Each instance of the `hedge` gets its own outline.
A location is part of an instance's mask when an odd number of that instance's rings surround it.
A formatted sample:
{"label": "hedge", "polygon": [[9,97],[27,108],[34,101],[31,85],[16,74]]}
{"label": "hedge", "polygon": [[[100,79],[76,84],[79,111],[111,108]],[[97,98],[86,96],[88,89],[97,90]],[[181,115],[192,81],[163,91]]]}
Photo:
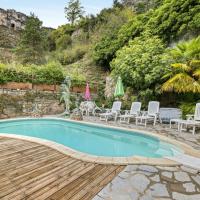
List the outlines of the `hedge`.
{"label": "hedge", "polygon": [[0,84],[4,84],[8,82],[27,82],[37,84],[60,84],[64,80],[65,76],[64,70],[60,64],[56,62],[52,62],[47,64],[39,66],[33,65],[26,66],[13,64],[0,64]]}

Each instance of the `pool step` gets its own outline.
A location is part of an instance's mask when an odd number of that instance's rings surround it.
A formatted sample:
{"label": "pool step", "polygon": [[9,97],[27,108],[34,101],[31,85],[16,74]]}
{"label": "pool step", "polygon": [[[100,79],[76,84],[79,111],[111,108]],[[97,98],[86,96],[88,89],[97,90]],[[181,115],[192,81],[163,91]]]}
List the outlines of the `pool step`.
{"label": "pool step", "polygon": [[195,157],[184,154],[179,154],[181,155],[177,155],[173,157],[166,157],[166,158],[180,163],[187,166],[200,170],[200,158]]}

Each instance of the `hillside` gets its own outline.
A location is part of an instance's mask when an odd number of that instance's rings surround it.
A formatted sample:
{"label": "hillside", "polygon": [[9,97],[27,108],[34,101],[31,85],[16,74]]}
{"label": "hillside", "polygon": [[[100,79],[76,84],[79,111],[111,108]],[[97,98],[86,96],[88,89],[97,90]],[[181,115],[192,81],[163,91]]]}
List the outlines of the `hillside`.
{"label": "hillside", "polygon": [[[104,82],[107,74],[115,78],[120,75],[126,88],[129,92],[128,97],[134,99],[136,98],[146,102],[150,99],[157,99],[166,94],[162,90],[162,85],[168,79],[164,78],[168,72],[172,70],[170,66],[174,63],[183,62],[189,62],[188,59],[199,59],[198,47],[195,54],[189,58],[181,57],[176,58],[171,55],[171,49],[178,47],[184,43],[194,39],[197,47],[199,39],[195,40],[200,34],[200,9],[199,0],[145,0],[135,1],[124,0],[120,1],[114,1],[113,7],[104,9],[96,16],[90,15],[81,17],[71,23],[65,24],[54,30],[41,29],[42,24],[36,16],[31,16],[29,22],[22,31],[22,35],[20,39],[22,43],[21,48],[17,57],[24,57],[24,65],[30,66],[30,64],[43,65],[54,62],[53,66],[57,65],[62,67],[66,75],[70,75],[74,82],[85,85],[85,81],[96,82]],[[32,47],[36,40],[31,35],[36,35],[37,42],[33,50]],[[9,41],[3,39],[2,43],[5,47]],[[14,37],[8,37],[11,41],[16,41]],[[32,26],[34,26],[34,34],[31,34]],[[16,61],[11,58],[8,62]],[[195,82],[199,78],[193,77]],[[31,46],[28,42],[32,39]],[[195,87],[194,91],[199,91]]]}

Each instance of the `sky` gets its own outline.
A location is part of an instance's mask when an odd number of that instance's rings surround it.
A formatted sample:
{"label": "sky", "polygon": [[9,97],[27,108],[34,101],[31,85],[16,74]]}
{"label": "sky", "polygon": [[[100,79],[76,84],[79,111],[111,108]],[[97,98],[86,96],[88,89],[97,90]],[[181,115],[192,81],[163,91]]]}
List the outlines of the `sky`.
{"label": "sky", "polygon": [[[32,12],[36,14],[35,15],[39,17],[42,22],[43,20],[43,25],[47,27],[51,27],[56,28],[60,25],[64,24],[68,21],[65,17],[64,10],[65,5],[67,5],[68,0],[0,0],[0,8],[7,9],[14,9],[20,12],[24,13],[28,15]],[[86,14],[97,14],[104,8],[112,6],[113,0],[80,0],[80,1],[86,12]]]}

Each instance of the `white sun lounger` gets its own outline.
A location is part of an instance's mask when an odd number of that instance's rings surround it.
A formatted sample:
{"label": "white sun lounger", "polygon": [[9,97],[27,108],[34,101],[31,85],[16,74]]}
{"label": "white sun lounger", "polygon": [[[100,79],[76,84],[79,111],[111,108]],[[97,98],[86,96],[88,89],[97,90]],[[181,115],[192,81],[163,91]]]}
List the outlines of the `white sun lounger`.
{"label": "white sun lounger", "polygon": [[[179,123],[179,132],[181,132],[185,130],[185,131],[190,127],[192,127],[192,133],[194,136],[196,129],[196,127],[200,127],[200,121],[190,120],[181,120]],[[185,125],[185,129],[184,127]]]}
{"label": "white sun lounger", "polygon": [[172,123],[173,123],[177,124],[178,128],[178,131],[181,132],[184,130],[187,130],[188,127],[192,127],[193,128],[192,133],[195,134],[196,128],[200,126],[200,103],[197,103],[196,106],[194,115],[187,115],[187,119],[186,120],[180,119],[171,119],[170,122],[170,128],[172,127]]}
{"label": "white sun lounger", "polygon": [[140,125],[145,125],[146,128],[146,126],[148,121],[153,121],[153,125],[155,126],[158,119],[159,119],[160,123],[161,121],[159,114],[160,106],[160,102],[156,101],[150,101],[148,107],[148,111],[146,112],[142,112],[144,113],[140,116],[136,117],[136,125],[142,124]]}
{"label": "white sun lounger", "polygon": [[130,111],[126,110],[124,115],[120,115],[120,122],[123,123],[124,123],[124,122],[129,124],[130,123],[130,119],[133,118],[137,118],[135,117],[139,116],[141,109],[141,102],[133,102],[131,106],[131,107]]}
{"label": "white sun lounger", "polygon": [[106,112],[101,114],[100,115],[100,120],[103,120],[108,121],[108,119],[113,118],[114,118],[116,122],[118,116],[120,113],[121,107],[121,103],[122,105],[121,101],[115,101],[113,104],[112,109],[106,109]]}

